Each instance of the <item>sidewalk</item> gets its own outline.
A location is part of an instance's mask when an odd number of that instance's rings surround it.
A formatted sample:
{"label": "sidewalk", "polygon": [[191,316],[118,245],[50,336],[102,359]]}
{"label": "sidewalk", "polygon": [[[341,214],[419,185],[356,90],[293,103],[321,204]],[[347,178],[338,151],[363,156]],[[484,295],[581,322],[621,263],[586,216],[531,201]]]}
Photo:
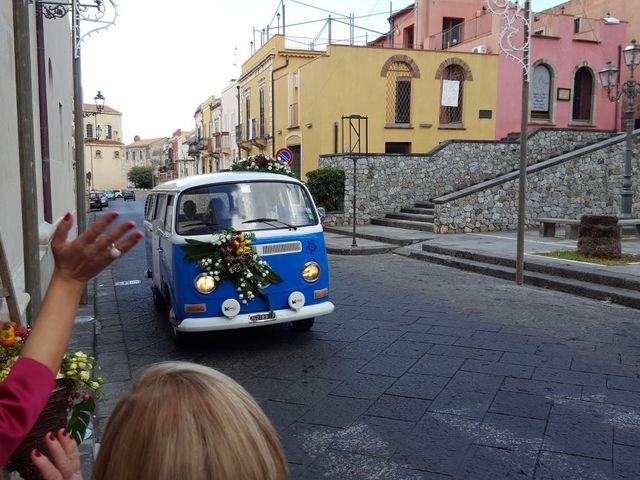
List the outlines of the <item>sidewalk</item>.
{"label": "sidewalk", "polygon": [[[377,253],[374,249],[392,251],[399,249],[401,240],[405,240],[404,245],[412,249],[420,250],[425,243],[463,251],[470,251],[512,259],[516,259],[516,232],[497,232],[458,234],[439,234],[396,228],[372,225],[358,225],[356,232],[357,247],[352,247],[352,227],[328,227],[325,232],[325,241],[328,252],[332,254],[344,254],[361,255]],[[583,267],[610,273],[614,272],[632,275],[640,277],[640,264],[620,266],[606,266],[542,257],[536,254],[544,252],[575,249],[578,241],[555,237],[540,237],[537,231],[526,231],[524,246],[526,261],[537,261],[561,264],[575,268]],[[622,253],[640,254],[640,238],[622,240]]]}
{"label": "sidewalk", "polygon": [[[513,232],[498,232],[459,234],[435,234],[382,226],[363,225],[357,227],[357,246],[352,246],[352,227],[328,227],[325,236],[327,251],[332,254],[343,255],[365,255],[391,252],[416,259],[515,281],[517,233]],[[524,283],[531,285],[576,294],[599,300],[608,301],[640,309],[640,263],[617,266],[607,266],[541,256],[540,253],[576,249],[577,241],[561,238],[540,237],[537,231],[526,231],[524,244],[525,260]],[[629,238],[622,241],[623,253],[640,254],[640,238]]]}

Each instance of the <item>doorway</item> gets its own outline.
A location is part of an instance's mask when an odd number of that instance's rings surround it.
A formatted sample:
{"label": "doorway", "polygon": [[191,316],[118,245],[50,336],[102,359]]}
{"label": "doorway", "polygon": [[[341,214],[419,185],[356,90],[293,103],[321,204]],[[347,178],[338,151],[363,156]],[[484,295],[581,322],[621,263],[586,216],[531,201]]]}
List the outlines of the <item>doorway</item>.
{"label": "doorway", "polygon": [[301,154],[301,145],[289,145],[288,148],[292,151],[293,155],[293,159],[290,165],[291,169],[295,176],[299,179],[301,178],[301,167],[302,163]]}

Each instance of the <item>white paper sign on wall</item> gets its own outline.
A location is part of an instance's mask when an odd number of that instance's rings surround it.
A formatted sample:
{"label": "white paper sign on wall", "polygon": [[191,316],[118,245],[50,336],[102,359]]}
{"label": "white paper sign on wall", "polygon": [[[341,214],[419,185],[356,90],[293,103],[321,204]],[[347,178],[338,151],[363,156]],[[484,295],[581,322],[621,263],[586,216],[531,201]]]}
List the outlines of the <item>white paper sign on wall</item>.
{"label": "white paper sign on wall", "polygon": [[456,80],[443,80],[441,105],[448,107],[457,107],[459,104],[459,98],[460,82]]}

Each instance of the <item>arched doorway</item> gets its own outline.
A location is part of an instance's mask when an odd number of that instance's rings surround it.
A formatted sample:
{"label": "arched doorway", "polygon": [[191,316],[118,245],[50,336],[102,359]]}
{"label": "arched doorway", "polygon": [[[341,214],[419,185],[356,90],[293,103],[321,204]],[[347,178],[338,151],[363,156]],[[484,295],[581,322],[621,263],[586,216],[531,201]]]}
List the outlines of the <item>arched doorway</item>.
{"label": "arched doorway", "polygon": [[592,122],[593,104],[594,78],[593,74],[588,67],[581,67],[575,72],[574,83],[572,114],[572,120],[577,121]]}

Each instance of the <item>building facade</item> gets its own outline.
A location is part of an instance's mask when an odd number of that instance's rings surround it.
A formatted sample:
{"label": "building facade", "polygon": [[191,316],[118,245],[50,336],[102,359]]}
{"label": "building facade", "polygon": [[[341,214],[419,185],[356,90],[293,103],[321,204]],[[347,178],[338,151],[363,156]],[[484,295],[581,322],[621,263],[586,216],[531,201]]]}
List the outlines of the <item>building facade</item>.
{"label": "building facade", "polygon": [[222,109],[222,122],[221,133],[224,138],[221,141],[222,164],[225,169],[229,168],[231,164],[239,159],[239,150],[236,135],[236,128],[238,125],[238,99],[239,101],[237,82],[234,78],[222,91],[221,97]]}
{"label": "building facade", "polygon": [[[618,48],[625,45],[626,22],[613,23],[605,19],[604,2],[583,0],[579,2],[570,2],[573,10],[582,12],[580,17],[575,13],[570,13],[567,4],[533,15],[532,36],[530,48],[531,66],[531,91],[529,121],[529,129],[541,128],[615,129],[619,123],[616,106],[609,101],[597,82],[598,71],[609,60],[618,58]],[[499,36],[504,26],[503,19],[492,15],[481,0],[447,0],[436,2],[417,0],[415,4],[392,16],[393,45],[408,48],[455,52],[471,52],[480,55],[500,53]],[[498,102],[496,112],[496,140],[520,130],[522,83],[521,67],[504,55],[500,55],[498,67]],[[382,36],[373,43],[381,47],[390,42]],[[595,5],[589,12],[594,16],[584,15],[583,5]],[[523,32],[523,25],[517,25],[518,31]]]}
{"label": "building facade", "polygon": [[122,124],[122,113],[106,105],[100,113],[94,104],[83,104],[83,121],[85,160],[85,168],[87,184],[87,188],[91,190],[99,190],[122,189],[127,185],[125,165],[125,146],[121,140]]}
{"label": "building facade", "polygon": [[188,131],[179,129],[172,133],[171,142],[171,147],[173,162],[175,166],[174,171],[174,178],[180,178],[193,175],[195,174],[195,158],[189,154],[189,141],[194,135],[194,129]]}
{"label": "building facade", "polygon": [[[167,180],[169,175],[167,166],[168,162],[168,151],[170,144],[169,139],[165,137],[148,139],[142,139],[138,136],[136,136],[133,143],[126,145],[126,153],[125,170],[127,174],[130,169],[135,166],[147,166],[153,167],[154,177],[160,181]],[[127,179],[127,186],[132,186]]]}
{"label": "building facade", "polygon": [[317,168],[320,155],[352,150],[357,144],[344,117],[355,115],[367,118],[369,132],[359,131],[357,149],[374,153],[424,153],[447,139],[493,139],[495,135],[496,92],[498,55],[478,55],[468,52],[452,52],[331,45],[323,52],[285,49],[284,36],[273,36],[245,65],[239,82],[241,93],[242,148],[250,154],[263,152],[273,154],[280,148],[287,147],[294,153],[293,170],[303,178],[308,171]]}
{"label": "building facade", "polygon": [[[3,149],[0,182],[0,204],[4,206],[0,221],[0,232],[5,255],[18,302],[19,318],[11,317],[15,321],[25,321],[28,302],[39,304],[39,299],[48,286],[53,268],[50,241],[56,225],[67,212],[76,212],[75,186],[73,109],[72,37],[68,19],[47,19],[37,13],[34,4],[27,5],[30,27],[28,32],[29,51],[19,51],[18,32],[14,31],[13,7],[27,2],[1,2],[0,7],[0,29],[2,36],[0,43],[0,63],[4,66],[0,70],[0,141]],[[21,171],[21,160],[26,158],[19,145],[24,112],[18,112],[18,97],[25,98],[33,108],[33,120],[30,124],[32,141],[29,148],[36,161],[22,166],[30,169],[36,180],[27,184]],[[27,90],[24,82],[17,83],[15,56],[32,55],[28,73],[31,83],[31,90]],[[9,319],[6,302],[0,300],[0,318]],[[36,219],[29,213],[27,202],[34,207]],[[26,271],[33,272],[35,281],[28,280]],[[35,236],[31,224],[35,225]]]}

